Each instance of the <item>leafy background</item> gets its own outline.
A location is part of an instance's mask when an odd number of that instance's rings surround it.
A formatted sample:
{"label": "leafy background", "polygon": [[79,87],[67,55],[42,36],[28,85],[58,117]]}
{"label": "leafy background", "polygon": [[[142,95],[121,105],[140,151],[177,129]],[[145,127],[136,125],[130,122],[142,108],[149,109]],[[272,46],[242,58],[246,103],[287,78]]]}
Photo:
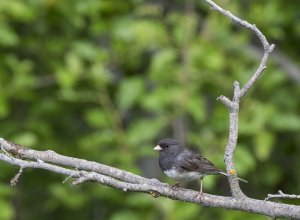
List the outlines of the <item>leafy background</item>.
{"label": "leafy background", "polygon": [[[203,1],[107,0],[42,0],[12,0],[0,2],[0,136],[11,141],[39,150],[50,149],[66,155],[88,159],[120,168],[145,176],[172,183],[173,181],[163,176],[157,165],[157,155],[152,149],[160,138],[175,137],[190,147],[204,154],[218,166],[224,169],[223,155],[228,133],[228,113],[224,106],[215,100],[221,94],[231,97],[233,80],[237,80],[243,85],[255,71],[262,53],[261,44],[250,31],[243,29],[209,8]],[[300,1],[233,1],[218,1],[222,6],[259,27],[265,33],[268,40],[277,46],[268,64],[267,70],[251,91],[241,102],[239,143],[236,153],[236,164],[240,176],[248,180],[249,184],[241,186],[248,196],[262,199],[280,189],[287,193],[299,193],[300,121],[299,20]],[[259,215],[208,208],[162,198],[155,199],[146,194],[128,193],[95,184],[86,184],[73,188],[68,184],[62,184],[64,177],[41,170],[27,170],[15,188],[10,187],[9,182],[18,168],[0,163],[0,220],[65,219],[107,219],[111,220],[136,219],[242,219],[268,219]],[[204,188],[206,192],[229,196],[229,188],[225,177],[205,177]]]}

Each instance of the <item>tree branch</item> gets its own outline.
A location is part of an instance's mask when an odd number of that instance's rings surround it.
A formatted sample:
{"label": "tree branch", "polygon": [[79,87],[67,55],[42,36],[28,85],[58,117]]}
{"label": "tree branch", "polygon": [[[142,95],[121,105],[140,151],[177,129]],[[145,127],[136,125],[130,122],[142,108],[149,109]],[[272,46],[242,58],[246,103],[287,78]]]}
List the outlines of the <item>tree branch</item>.
{"label": "tree branch", "polygon": [[243,87],[240,92],[239,97],[240,98],[241,98],[245,95],[262,73],[263,71],[266,67],[266,63],[269,55],[273,50],[275,46],[274,44],[269,44],[266,38],[258,28],[257,28],[255,24],[251,24],[246,21],[241,19],[234,15],[230,12],[225,10],[212,1],[210,0],[205,0],[212,8],[212,9],[217,11],[224,15],[225,16],[230,18],[233,22],[237,23],[246,28],[249,29],[254,32],[254,34],[258,37],[262,44],[264,49],[264,54],[256,71],[251,78]]}
{"label": "tree branch", "polygon": [[61,174],[66,176],[67,180],[72,179],[71,185],[75,186],[84,182],[91,181],[127,192],[141,192],[150,194],[154,197],[161,196],[177,200],[194,203],[205,206],[252,212],[274,217],[279,217],[300,218],[300,206],[283,204],[267,201],[248,198],[236,198],[213,195],[204,193],[201,200],[197,199],[198,192],[192,190],[181,188],[177,190],[172,190],[169,185],[161,182],[155,179],[148,179],[131,173],[126,171],[98,163],[81,159],[64,156],[51,151],[36,151],[10,142],[0,138],[0,145],[3,153],[0,153],[0,160],[10,164],[18,166],[24,169],[33,168],[38,169],[42,169]]}
{"label": "tree branch", "polygon": [[264,199],[267,201],[273,199],[279,198],[286,199],[300,199],[300,195],[291,194],[287,194],[283,193],[280,189],[278,192],[278,194],[268,194],[268,196]]}
{"label": "tree branch", "polygon": [[212,1],[210,0],[205,1],[215,10],[228,17],[233,21],[248,29],[252,30],[262,43],[264,50],[264,54],[256,71],[246,84],[240,89],[239,83],[234,81],[234,93],[232,101],[227,98],[228,97],[220,96],[218,99],[228,108],[229,112],[229,122],[230,120],[229,129],[229,136],[225,151],[224,159],[228,176],[231,193],[234,198],[244,198],[246,197],[240,188],[239,183],[237,177],[237,172],[234,163],[234,153],[236,148],[238,136],[238,122],[239,104],[240,100],[248,91],[253,85],[262,73],[266,67],[265,65],[267,61],[269,55],[272,51],[276,45],[270,45],[265,37],[255,24],[251,24],[246,21],[241,19],[234,15],[230,12],[225,10]]}
{"label": "tree branch", "polygon": [[1,149],[5,151],[7,155],[9,151],[12,154],[25,159],[36,160],[38,159],[43,161],[60,165],[65,166],[70,166],[82,170],[92,171],[100,173],[104,175],[109,175],[107,174],[113,173],[113,177],[117,179],[121,179],[125,181],[137,183],[144,183],[147,179],[129,172],[125,172],[116,168],[115,168],[94,162],[86,163],[86,160],[76,158],[68,157],[60,155],[55,152],[50,150],[44,151],[35,151],[26,147],[12,143],[3,139],[0,139],[1,143]]}
{"label": "tree branch", "polygon": [[234,82],[234,95],[231,106],[227,109],[229,109],[229,113],[230,123],[228,142],[225,151],[224,159],[228,176],[229,183],[232,195],[235,198],[241,198],[246,197],[243,193],[239,186],[239,182],[237,178],[237,174],[236,169],[234,163],[234,154],[236,147],[238,136],[238,122],[239,100],[239,95],[240,89],[239,84],[238,82]]}
{"label": "tree branch", "polygon": [[[289,57],[283,52],[277,49],[277,50],[272,53],[272,60],[282,71],[283,69],[283,73],[287,75],[287,76],[291,81],[292,82],[298,85],[300,84],[300,67],[298,63],[297,63]],[[261,56],[263,55],[261,51],[257,47],[253,45],[249,45],[246,49],[248,54],[251,56],[257,58],[255,57]]]}
{"label": "tree branch", "polygon": [[[148,193],[154,197],[161,196],[173,199],[199,204],[204,206],[219,207],[227,209],[244,211],[257,213],[269,216],[273,218],[279,217],[294,218],[300,218],[300,206],[277,203],[269,201],[253,199],[245,196],[240,188],[234,163],[234,153],[236,148],[238,136],[238,123],[239,103],[241,98],[245,95],[262,73],[265,68],[268,57],[274,48],[274,44],[270,45],[264,36],[255,25],[251,24],[237,17],[230,12],[225,10],[210,0],[205,1],[215,10],[228,17],[233,21],[248,29],[252,30],[262,43],[264,50],[264,54],[256,71],[246,84],[240,89],[239,83],[234,81],[234,94],[232,100],[224,96],[217,98],[229,109],[230,127],[229,136],[224,156],[232,197],[217,196],[204,193],[200,200],[197,198],[198,192],[191,190],[181,188],[177,190],[173,190],[166,184],[154,179],[148,179],[129,172],[105,165],[99,163],[61,155],[49,150],[45,151],[37,151],[12,143],[1,138],[0,143],[1,149],[3,153],[0,153],[0,160],[20,167],[20,172],[12,179],[12,185],[17,183],[24,169],[29,168],[44,169],[67,176],[65,182],[72,178],[72,186],[91,181],[125,191],[140,192]],[[269,195],[270,198],[275,198],[274,195]],[[282,193],[280,196],[287,195]],[[288,195],[291,196],[299,197],[295,195]]]}

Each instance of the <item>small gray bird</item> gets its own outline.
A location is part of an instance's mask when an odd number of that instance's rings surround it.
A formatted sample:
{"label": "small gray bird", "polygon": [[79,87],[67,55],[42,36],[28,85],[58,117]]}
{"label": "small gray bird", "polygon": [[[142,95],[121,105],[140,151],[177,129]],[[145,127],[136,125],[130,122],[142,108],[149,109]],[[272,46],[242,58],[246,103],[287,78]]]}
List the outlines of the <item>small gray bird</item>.
{"label": "small gray bird", "polygon": [[[184,148],[179,142],[175,140],[170,138],[166,138],[159,141],[157,146],[153,149],[159,151],[159,165],[163,172],[168,176],[178,182],[172,186],[172,188],[176,186],[178,187],[180,182],[189,182],[200,179],[200,189],[199,194],[197,197],[201,198],[203,192],[202,185],[202,181],[205,175],[213,175],[220,174],[226,176],[228,175],[218,168],[214,166],[214,164],[204,157],[196,153],[191,150]],[[238,178],[239,180],[247,183],[245,179]]]}

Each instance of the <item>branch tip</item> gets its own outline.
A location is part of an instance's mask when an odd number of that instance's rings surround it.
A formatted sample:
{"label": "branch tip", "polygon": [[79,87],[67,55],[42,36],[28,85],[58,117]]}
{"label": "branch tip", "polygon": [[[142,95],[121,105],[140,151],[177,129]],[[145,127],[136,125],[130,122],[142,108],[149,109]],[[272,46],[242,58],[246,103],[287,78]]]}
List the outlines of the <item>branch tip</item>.
{"label": "branch tip", "polygon": [[278,190],[278,194],[268,194],[266,198],[265,197],[265,201],[269,201],[273,199],[281,199],[279,198],[284,199],[300,199],[300,195],[290,194],[286,194],[282,192],[284,191]]}
{"label": "branch tip", "polygon": [[18,173],[15,175],[13,179],[11,179],[10,184],[12,187],[16,186],[18,183],[20,178],[23,173],[25,168],[21,166]]}
{"label": "branch tip", "polygon": [[238,81],[234,81],[234,87],[239,87],[239,82]]}
{"label": "branch tip", "polygon": [[232,101],[228,98],[225,96],[222,95],[218,97],[217,100],[221,102],[223,104],[228,108],[230,108],[232,105]]}
{"label": "branch tip", "polygon": [[269,53],[273,51],[276,45],[275,44],[271,44],[269,48]]}
{"label": "branch tip", "polygon": [[74,177],[72,174],[68,176],[67,176],[62,183],[64,184],[70,179]]}

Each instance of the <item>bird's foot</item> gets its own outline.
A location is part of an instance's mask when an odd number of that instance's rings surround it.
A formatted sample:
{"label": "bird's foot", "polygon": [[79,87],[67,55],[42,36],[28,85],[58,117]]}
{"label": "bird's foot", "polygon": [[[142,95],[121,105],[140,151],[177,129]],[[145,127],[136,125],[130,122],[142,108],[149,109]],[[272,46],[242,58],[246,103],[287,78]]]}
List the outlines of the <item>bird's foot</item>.
{"label": "bird's foot", "polygon": [[202,200],[204,197],[204,195],[202,191],[200,191],[200,193],[199,191],[195,197],[197,200]]}
{"label": "bird's foot", "polygon": [[204,194],[202,188],[203,187],[201,187],[199,192],[193,197],[196,198],[196,199],[202,201],[200,200],[204,199]]}
{"label": "bird's foot", "polygon": [[203,178],[201,178],[200,181],[200,188],[199,193],[195,196],[197,199],[201,201],[204,197],[203,192],[203,186],[202,182]]}
{"label": "bird's foot", "polygon": [[180,186],[180,183],[178,182],[176,183],[172,185],[171,185],[170,189],[174,190],[178,190]]}

